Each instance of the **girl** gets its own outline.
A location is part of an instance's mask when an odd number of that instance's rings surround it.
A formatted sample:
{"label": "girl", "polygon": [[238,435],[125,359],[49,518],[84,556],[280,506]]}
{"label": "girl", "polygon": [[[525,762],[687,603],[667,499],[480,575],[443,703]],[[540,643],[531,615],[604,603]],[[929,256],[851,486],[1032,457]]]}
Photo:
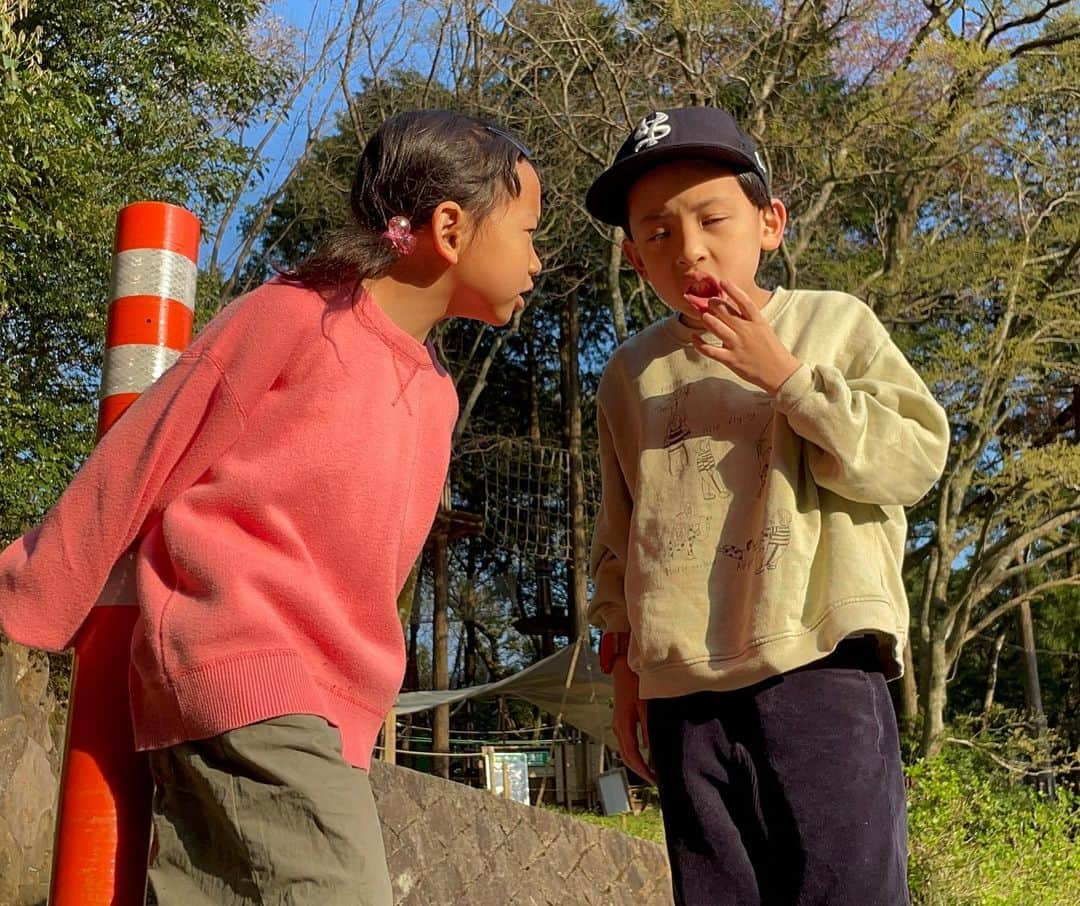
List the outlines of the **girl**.
{"label": "girl", "polygon": [[137,747],[149,751],[154,781],[155,850],[149,872],[150,887],[160,904],[390,904],[390,884],[367,772],[376,735],[401,683],[405,658],[395,600],[430,528],[444,482],[457,406],[455,388],[426,339],[435,322],[454,316],[505,325],[541,268],[531,240],[540,215],[540,185],[524,148],[510,135],[483,121],[448,111],[397,114],[377,131],[363,151],[351,192],[352,223],[299,267],[230,304],[102,440],[42,524],[0,554],[0,629],[22,644],[53,650],[69,648],[116,560],[134,543],[140,617],[133,636],[130,693]]}

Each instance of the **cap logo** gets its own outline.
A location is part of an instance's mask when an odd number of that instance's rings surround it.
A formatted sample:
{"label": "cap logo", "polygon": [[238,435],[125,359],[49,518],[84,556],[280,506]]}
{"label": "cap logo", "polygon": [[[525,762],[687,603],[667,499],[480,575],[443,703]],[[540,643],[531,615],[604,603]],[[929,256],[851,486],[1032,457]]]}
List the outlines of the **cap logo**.
{"label": "cap logo", "polygon": [[638,140],[634,147],[634,153],[638,152],[645,148],[653,147],[662,139],[671,134],[671,126],[667,124],[669,117],[666,113],[659,111],[644,117],[633,133],[634,138]]}
{"label": "cap logo", "polygon": [[763,174],[767,173],[767,168],[764,160],[760,152],[760,151],[755,150],[754,155],[755,160],[762,173]]}

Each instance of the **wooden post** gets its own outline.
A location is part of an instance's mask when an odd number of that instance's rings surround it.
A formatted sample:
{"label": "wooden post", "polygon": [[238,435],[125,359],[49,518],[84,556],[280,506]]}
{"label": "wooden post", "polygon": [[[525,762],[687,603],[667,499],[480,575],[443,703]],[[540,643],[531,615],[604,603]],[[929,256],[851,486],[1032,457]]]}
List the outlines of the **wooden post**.
{"label": "wooden post", "polygon": [[570,291],[561,313],[560,348],[562,400],[565,444],[568,451],[568,506],[571,518],[571,559],[569,564],[567,596],[569,607],[571,641],[589,634],[586,614],[587,602],[588,545],[585,528],[585,496],[583,468],[580,369],[578,354],[580,326],[577,289]]}
{"label": "wooden post", "polygon": [[384,723],[383,732],[383,755],[382,760],[387,763],[392,764],[396,764],[396,750],[397,746],[396,731],[396,709],[391,708]]}
{"label": "wooden post", "polygon": [[[448,640],[449,632],[448,610],[449,600],[449,549],[447,535],[440,532],[434,536],[434,589],[432,665],[433,675],[432,688],[437,691],[447,690],[449,686]],[[433,723],[433,751],[446,753],[450,751],[449,705],[443,704],[434,708]],[[448,779],[450,775],[450,760],[445,757],[435,757],[433,761],[438,775]]]}

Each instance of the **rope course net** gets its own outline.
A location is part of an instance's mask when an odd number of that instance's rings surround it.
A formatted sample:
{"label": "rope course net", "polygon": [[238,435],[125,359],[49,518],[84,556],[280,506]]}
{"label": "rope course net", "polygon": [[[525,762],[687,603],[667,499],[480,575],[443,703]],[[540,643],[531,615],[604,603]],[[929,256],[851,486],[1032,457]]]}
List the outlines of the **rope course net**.
{"label": "rope course net", "polygon": [[[491,544],[522,556],[551,561],[567,561],[572,559],[572,514],[570,506],[570,452],[564,448],[540,444],[528,438],[496,436],[472,436],[459,445],[455,461],[458,475],[472,482],[482,481],[483,496],[484,538]],[[598,461],[595,452],[582,453],[586,533],[590,534],[599,503],[600,485]],[[461,487],[460,479],[454,486]]]}

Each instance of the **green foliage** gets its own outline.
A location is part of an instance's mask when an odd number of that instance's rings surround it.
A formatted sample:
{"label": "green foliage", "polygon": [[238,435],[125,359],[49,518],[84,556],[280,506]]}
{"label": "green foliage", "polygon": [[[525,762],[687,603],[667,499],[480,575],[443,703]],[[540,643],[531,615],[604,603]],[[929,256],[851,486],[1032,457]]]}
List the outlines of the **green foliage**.
{"label": "green foliage", "polygon": [[1080,871],[1080,798],[1068,789],[1060,789],[1057,801],[1049,801],[1030,787],[1016,783],[976,754],[949,746],[940,756],[917,763],[909,769],[909,816],[910,877],[914,906],[1068,906],[1075,903]]}
{"label": "green foliage", "polygon": [[9,540],[36,522],[66,484],[93,443],[96,383],[100,367],[113,225],[117,211],[126,203],[147,198],[183,204],[207,219],[241,186],[250,152],[236,140],[236,131],[260,116],[283,83],[284,69],[254,53],[247,29],[263,4],[257,0],[195,0],[181,4],[150,0],[116,0],[87,4],[70,0],[6,0],[0,8],[0,474],[0,540]]}

